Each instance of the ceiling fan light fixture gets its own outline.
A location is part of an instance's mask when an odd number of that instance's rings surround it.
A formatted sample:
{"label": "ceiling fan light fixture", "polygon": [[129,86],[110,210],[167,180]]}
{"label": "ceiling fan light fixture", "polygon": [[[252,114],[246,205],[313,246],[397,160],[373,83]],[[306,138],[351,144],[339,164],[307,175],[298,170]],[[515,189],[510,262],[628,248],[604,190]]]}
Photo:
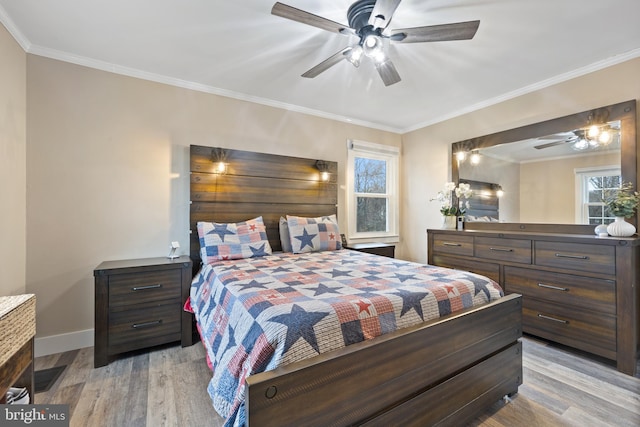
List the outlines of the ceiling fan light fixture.
{"label": "ceiling fan light fixture", "polygon": [[359,67],[361,59],[363,55],[363,50],[362,46],[358,45],[355,45],[346,55],[346,57],[349,62],[357,68]]}
{"label": "ceiling fan light fixture", "polygon": [[582,138],[580,138],[573,144],[573,148],[576,150],[583,150],[589,147],[589,143],[586,139]]}
{"label": "ceiling fan light fixture", "polygon": [[595,125],[591,125],[588,129],[587,136],[591,139],[597,138],[600,132],[600,130],[599,126]]}
{"label": "ceiling fan light fixture", "polygon": [[363,53],[368,57],[379,60],[380,56],[384,57],[383,41],[381,37],[377,35],[373,34],[368,34],[364,39],[362,43]]}
{"label": "ceiling fan light fixture", "polygon": [[608,130],[610,129],[606,129],[602,131],[598,137],[598,142],[604,145],[605,145],[609,144],[612,140],[612,136],[610,131]]}

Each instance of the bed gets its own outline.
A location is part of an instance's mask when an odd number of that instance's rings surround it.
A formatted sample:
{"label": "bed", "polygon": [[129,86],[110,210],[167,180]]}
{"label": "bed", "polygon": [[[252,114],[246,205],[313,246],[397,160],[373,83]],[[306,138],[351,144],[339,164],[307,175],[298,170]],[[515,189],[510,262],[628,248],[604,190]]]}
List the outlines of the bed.
{"label": "bed", "polygon": [[[301,359],[288,357],[287,352],[272,354],[259,360],[240,376],[242,384],[235,384],[242,407],[236,406],[228,421],[251,426],[284,425],[324,426],[357,425],[459,425],[504,396],[516,393],[522,380],[521,335],[521,301],[517,294],[487,299],[491,302],[472,307],[458,299],[461,310],[448,313],[439,309],[436,317],[419,315],[415,305],[409,304],[405,313],[421,320],[406,327],[399,322],[385,334],[370,333],[372,338],[334,346],[297,339],[304,349],[313,351]],[[252,281],[266,283],[278,278],[248,278],[242,283],[230,268],[261,275],[259,266],[287,263],[300,266],[299,261],[314,264],[313,268],[297,271],[298,276],[318,274],[334,263],[343,264],[345,258],[355,260],[358,267],[347,271],[371,275],[371,266],[384,267],[387,280],[402,268],[414,269],[414,273],[434,276],[452,274],[470,283],[469,293],[482,298],[488,288],[475,292],[481,278],[465,272],[452,272],[342,249],[308,254],[281,254],[280,216],[287,214],[300,217],[328,217],[336,214],[337,187],[335,162],[328,162],[331,180],[322,183],[314,160],[197,146],[191,146],[191,255],[196,265],[200,265],[202,258],[197,231],[198,222],[239,223],[256,216],[261,217],[272,254],[236,260],[205,261],[206,268],[195,276],[193,289],[204,283],[204,276],[215,276],[221,289],[208,291],[219,295],[224,286],[240,289],[240,294],[251,291],[246,285]],[[229,338],[202,334],[205,346],[218,340],[217,348],[228,348]],[[315,280],[301,285],[307,289],[317,289],[320,283],[330,286],[336,283]],[[214,321],[196,325],[200,331],[211,331]],[[196,293],[192,293],[193,305],[207,304]],[[214,165],[222,158],[227,164],[224,174]],[[401,291],[387,290],[387,294],[399,295]],[[224,366],[213,366],[215,375]],[[206,311],[203,305],[193,311]]]}

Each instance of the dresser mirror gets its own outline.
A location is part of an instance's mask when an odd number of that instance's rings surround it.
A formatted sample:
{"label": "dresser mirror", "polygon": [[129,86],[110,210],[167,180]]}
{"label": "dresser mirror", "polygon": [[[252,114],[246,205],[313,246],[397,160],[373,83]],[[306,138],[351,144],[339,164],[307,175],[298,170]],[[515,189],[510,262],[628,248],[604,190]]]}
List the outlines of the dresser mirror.
{"label": "dresser mirror", "polygon": [[[607,188],[619,186],[619,181],[630,182],[637,188],[638,179],[636,129],[636,101],[632,100],[463,141],[452,144],[452,181],[478,181],[492,183],[496,191],[500,193],[498,222],[495,218],[466,222],[465,229],[484,229],[546,231],[573,233],[593,233],[594,225],[603,219],[608,222],[606,212],[597,200],[597,191],[605,192]],[[628,220],[637,226],[637,216]]]}

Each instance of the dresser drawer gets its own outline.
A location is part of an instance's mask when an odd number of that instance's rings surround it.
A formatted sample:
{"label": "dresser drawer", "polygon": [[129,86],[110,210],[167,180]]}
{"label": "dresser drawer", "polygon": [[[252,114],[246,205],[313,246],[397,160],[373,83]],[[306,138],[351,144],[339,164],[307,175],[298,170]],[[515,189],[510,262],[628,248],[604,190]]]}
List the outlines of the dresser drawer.
{"label": "dresser drawer", "polygon": [[128,305],[174,298],[179,302],[181,295],[181,270],[164,270],[132,273],[113,275],[109,277],[109,304],[111,307]]}
{"label": "dresser drawer", "polygon": [[162,304],[125,309],[115,310],[109,313],[108,341],[109,345],[109,354],[115,354],[173,341],[181,340],[181,326],[180,322],[181,310],[181,302]]}
{"label": "dresser drawer", "polygon": [[483,237],[476,237],[474,247],[476,257],[491,259],[502,261],[516,262],[524,264],[531,264],[531,247],[532,245],[530,240],[510,239]]}
{"label": "dresser drawer", "polygon": [[433,246],[434,254],[439,253],[443,253],[469,256],[473,256],[473,236],[458,234],[439,234],[434,237]]}
{"label": "dresser drawer", "polygon": [[605,357],[616,360],[616,317],[608,315],[565,305],[538,300],[527,296],[523,296],[523,331],[528,333]]}
{"label": "dresser drawer", "polygon": [[556,302],[560,304],[570,304],[591,311],[598,311],[612,315],[616,315],[615,281],[563,274],[509,266],[504,266],[504,281],[506,290],[538,299],[542,299]]}
{"label": "dresser drawer", "polygon": [[582,244],[578,243],[568,243],[537,241],[535,244],[535,264],[537,265],[561,268],[579,271],[615,275],[615,248],[611,246]]}
{"label": "dresser drawer", "polygon": [[433,258],[434,265],[450,268],[469,271],[470,272],[482,275],[490,278],[499,283],[499,274],[500,268],[498,264],[491,263],[474,260],[459,258],[455,258],[442,255],[434,255]]}

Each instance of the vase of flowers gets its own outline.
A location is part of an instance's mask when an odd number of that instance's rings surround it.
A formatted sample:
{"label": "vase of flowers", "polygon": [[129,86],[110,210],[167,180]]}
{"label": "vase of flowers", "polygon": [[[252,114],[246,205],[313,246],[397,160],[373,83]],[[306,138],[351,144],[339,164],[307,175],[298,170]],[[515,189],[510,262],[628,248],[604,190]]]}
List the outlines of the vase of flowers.
{"label": "vase of flowers", "polygon": [[625,221],[624,218],[629,218],[633,216],[640,203],[640,193],[633,191],[631,183],[623,183],[620,189],[616,191],[612,196],[606,199],[606,205],[613,216],[615,216],[615,221],[611,223],[607,226],[607,233],[612,236],[619,237],[629,237],[636,233],[636,229],[634,225]]}
{"label": "vase of flowers", "polygon": [[[473,193],[469,184],[461,183],[457,186],[454,182],[447,182],[442,190],[437,193],[436,197],[429,200],[432,201],[437,201],[441,203],[440,211],[443,217],[442,229],[455,229],[456,227],[458,216],[463,216],[466,211],[469,207],[469,202],[463,200],[470,198]],[[458,203],[454,203],[454,195],[458,199]]]}

